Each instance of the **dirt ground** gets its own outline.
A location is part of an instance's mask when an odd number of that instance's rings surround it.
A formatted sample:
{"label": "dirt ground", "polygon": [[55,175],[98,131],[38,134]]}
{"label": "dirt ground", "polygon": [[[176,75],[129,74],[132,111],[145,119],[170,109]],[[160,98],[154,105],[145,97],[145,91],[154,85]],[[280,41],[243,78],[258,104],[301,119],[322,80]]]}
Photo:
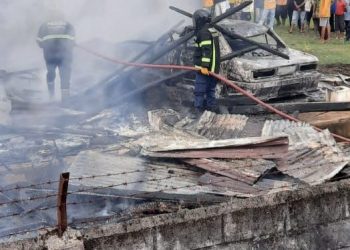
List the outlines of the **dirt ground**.
{"label": "dirt ground", "polygon": [[319,71],[326,74],[334,74],[341,73],[341,74],[350,76],[350,64],[331,64],[329,65],[319,65]]}

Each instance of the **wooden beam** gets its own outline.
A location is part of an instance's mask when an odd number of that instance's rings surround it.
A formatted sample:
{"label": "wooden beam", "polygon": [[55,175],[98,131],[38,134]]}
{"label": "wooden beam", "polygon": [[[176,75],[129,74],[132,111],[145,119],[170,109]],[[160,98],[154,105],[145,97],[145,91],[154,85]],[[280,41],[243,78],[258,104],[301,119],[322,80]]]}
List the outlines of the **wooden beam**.
{"label": "wooden beam", "polygon": [[68,186],[70,173],[62,173],[60,176],[59,188],[58,192],[57,201],[57,220],[58,232],[58,236],[62,238],[63,234],[67,228],[68,224],[67,219],[67,205],[66,205]]}
{"label": "wooden beam", "polygon": [[[301,113],[308,112],[316,112],[339,111],[346,111],[350,110],[350,102],[302,102],[298,103],[269,103],[274,107],[284,112],[288,113],[292,113],[296,111]],[[232,106],[229,108],[231,114],[265,114],[270,112],[260,106],[256,105],[238,105]]]}

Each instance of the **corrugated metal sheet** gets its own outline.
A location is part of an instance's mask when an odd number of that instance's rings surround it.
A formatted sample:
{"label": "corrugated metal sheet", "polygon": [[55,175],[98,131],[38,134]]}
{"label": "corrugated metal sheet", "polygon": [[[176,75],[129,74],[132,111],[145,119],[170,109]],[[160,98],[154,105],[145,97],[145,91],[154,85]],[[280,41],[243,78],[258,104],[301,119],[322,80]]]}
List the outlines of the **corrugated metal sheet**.
{"label": "corrugated metal sheet", "polygon": [[[150,192],[161,192],[164,194],[170,194],[197,195],[202,193],[226,195],[234,195],[237,193],[228,191],[222,192],[216,192],[209,187],[198,184],[198,179],[201,174],[187,169],[179,164],[172,164],[168,163],[156,164],[147,163],[138,158],[124,157],[120,157],[108,154],[104,154],[93,151],[86,151],[80,153],[76,158],[72,165],[66,170],[71,173],[73,179],[70,182],[71,185],[77,186],[100,187],[109,187],[121,191],[126,195]],[[112,174],[109,176],[83,179],[79,180],[73,178],[75,176],[106,175],[106,174]],[[102,190],[95,190],[96,193]],[[139,183],[134,183],[138,181],[142,181]],[[125,185],[122,183],[130,183]],[[124,174],[118,174],[126,172]]]}
{"label": "corrugated metal sheet", "polygon": [[210,185],[214,189],[222,191],[226,191],[237,192],[236,196],[245,197],[251,197],[283,191],[296,189],[297,185],[295,183],[281,180],[263,179],[254,185],[250,185],[246,183],[239,181],[223,176],[216,176],[212,174],[207,173],[200,177],[200,182],[206,185]]}
{"label": "corrugated metal sheet", "polygon": [[252,185],[265,173],[269,170],[275,167],[275,163],[271,161],[246,159],[242,160],[232,160],[228,161],[208,159],[189,159],[183,161],[189,164],[213,173],[228,177],[228,178],[251,185]]}
{"label": "corrugated metal sheet", "polygon": [[274,146],[278,145],[280,146],[284,145],[288,145],[288,137],[284,135],[282,136],[268,136],[262,137],[240,138],[236,139],[216,140],[190,140],[194,138],[190,138],[186,141],[169,141],[165,142],[166,144],[159,146],[147,147],[146,150],[153,152],[163,152],[172,151],[189,150],[208,149],[223,148],[246,147],[255,147]]}
{"label": "corrugated metal sheet", "polygon": [[199,178],[199,182],[202,184],[212,188],[214,190],[222,192],[228,191],[236,193],[235,196],[242,197],[251,197],[255,196],[259,193],[259,189],[256,188],[246,183],[223,176],[216,176],[212,174],[208,173],[206,173]]}
{"label": "corrugated metal sheet", "polygon": [[288,137],[280,137],[247,138],[224,140],[215,141],[197,140],[189,140],[182,143],[174,141],[170,142],[166,145],[144,149],[141,151],[142,155],[150,157],[169,158],[215,158],[232,159],[253,158],[276,159],[283,158],[288,149]]}
{"label": "corrugated metal sheet", "polygon": [[260,181],[253,186],[261,191],[258,193],[261,195],[265,194],[269,194],[279,192],[288,190],[292,190],[298,188],[298,186],[296,183],[289,181],[279,180],[263,178],[264,179],[258,180]]}
{"label": "corrugated metal sheet", "polygon": [[262,136],[287,135],[289,136],[290,143],[288,155],[285,160],[278,163],[278,169],[284,173],[299,179],[311,185],[316,185],[325,182],[333,177],[342,170],[349,161],[349,157],[345,156],[341,149],[337,145],[334,139],[327,129],[319,133],[309,125],[302,123],[298,123],[282,120],[276,121],[267,121],[264,126]]}
{"label": "corrugated metal sheet", "polygon": [[172,128],[180,130],[188,133],[194,135],[199,135],[211,140],[222,139],[237,138],[243,131],[246,125],[249,118],[245,116],[241,115],[223,114],[218,114],[208,111],[204,112],[199,119],[192,119],[188,117],[183,117],[175,111],[170,109],[162,110],[157,110],[149,111],[148,114],[149,122],[152,128],[157,131],[162,130],[168,130],[168,131]]}
{"label": "corrugated metal sheet", "polygon": [[196,132],[200,135],[204,136],[209,139],[214,139],[235,138],[244,128],[248,120],[248,117],[241,115],[235,115],[225,114],[219,115],[213,112],[205,111],[193,128],[192,130]]}

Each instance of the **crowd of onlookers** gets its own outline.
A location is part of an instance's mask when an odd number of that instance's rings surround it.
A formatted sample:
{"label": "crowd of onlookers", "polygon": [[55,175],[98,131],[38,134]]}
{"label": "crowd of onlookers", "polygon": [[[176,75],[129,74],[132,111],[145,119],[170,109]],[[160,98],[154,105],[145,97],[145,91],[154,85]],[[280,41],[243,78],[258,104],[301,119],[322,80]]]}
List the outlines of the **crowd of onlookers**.
{"label": "crowd of onlookers", "polygon": [[[322,43],[330,39],[331,35],[331,32],[335,32],[335,39],[344,39],[344,41],[350,41],[350,0],[254,0],[254,9],[249,19],[247,17],[246,20],[253,20],[259,24],[263,24],[272,29],[275,26],[289,26],[289,33],[292,33],[296,31],[303,33],[310,30],[311,26],[318,35]],[[230,0],[231,4],[236,4],[240,2],[239,0]]]}
{"label": "crowd of onlookers", "polygon": [[[297,29],[301,32],[309,31],[310,29],[311,22],[313,22],[313,28],[319,35],[322,42],[324,42],[330,38],[330,32],[336,32],[336,39],[342,39],[349,40],[350,32],[348,32],[350,28],[349,24],[350,20],[350,0],[255,0],[256,19],[260,24],[264,24],[273,29],[274,24],[279,25],[285,25],[287,18],[289,19],[289,32],[291,33]],[[345,32],[348,34],[345,36]]]}

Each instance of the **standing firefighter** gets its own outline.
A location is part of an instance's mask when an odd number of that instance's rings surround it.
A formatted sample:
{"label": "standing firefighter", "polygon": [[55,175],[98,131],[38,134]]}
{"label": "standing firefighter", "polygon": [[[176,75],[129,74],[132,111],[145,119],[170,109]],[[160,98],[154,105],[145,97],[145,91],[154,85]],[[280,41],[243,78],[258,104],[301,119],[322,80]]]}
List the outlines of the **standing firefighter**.
{"label": "standing firefighter", "polygon": [[39,45],[43,50],[45,60],[47,68],[47,82],[49,94],[51,99],[54,98],[55,92],[55,88],[56,68],[59,69],[61,84],[61,94],[62,102],[65,102],[69,95],[71,73],[71,69],[73,49],[75,42],[75,34],[74,27],[70,23],[63,21],[59,14],[56,14],[52,20],[41,25],[38,34],[37,41]]}
{"label": "standing firefighter", "polygon": [[193,15],[193,22],[196,34],[196,49],[194,55],[194,65],[201,70],[196,74],[194,94],[195,98],[194,104],[196,116],[198,115],[206,109],[213,111],[216,105],[215,95],[215,91],[217,80],[213,77],[209,75],[209,72],[219,73],[220,65],[220,58],[219,37],[217,31],[209,27],[211,19],[210,13],[206,10],[202,9],[196,11]]}

